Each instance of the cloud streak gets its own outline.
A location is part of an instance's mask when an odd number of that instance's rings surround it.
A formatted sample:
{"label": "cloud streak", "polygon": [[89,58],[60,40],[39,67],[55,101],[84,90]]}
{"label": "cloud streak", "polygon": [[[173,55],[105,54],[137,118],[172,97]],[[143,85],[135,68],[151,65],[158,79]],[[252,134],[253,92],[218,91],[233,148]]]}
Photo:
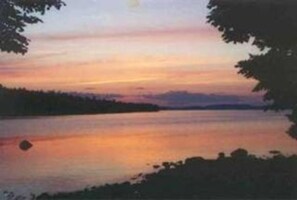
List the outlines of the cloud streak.
{"label": "cloud streak", "polygon": [[70,33],[72,32],[64,33],[59,33],[56,35],[39,35],[31,36],[35,39],[40,39],[52,41],[63,41],[84,40],[109,39],[142,38],[149,38],[154,39],[158,38],[165,39],[163,38],[182,39],[210,39],[219,35],[213,28],[207,27],[175,27],[173,28],[152,29],[132,30],[123,30],[103,31],[97,30],[90,32],[82,32]]}
{"label": "cloud streak", "polygon": [[111,84],[128,83],[132,83],[143,82],[148,81],[157,80],[157,78],[137,78],[133,79],[117,79],[113,80],[99,81],[82,82],[74,83],[70,85],[88,86],[91,85],[96,85]]}

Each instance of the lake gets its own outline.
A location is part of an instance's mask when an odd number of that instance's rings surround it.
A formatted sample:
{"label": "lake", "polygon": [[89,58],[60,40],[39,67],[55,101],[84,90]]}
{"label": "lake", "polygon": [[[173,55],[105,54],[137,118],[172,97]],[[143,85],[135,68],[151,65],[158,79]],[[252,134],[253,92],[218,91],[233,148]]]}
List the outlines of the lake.
{"label": "lake", "polygon": [[[290,124],[283,115],[270,112],[266,113],[259,111],[163,111],[152,113],[141,113],[119,114],[68,116],[13,119],[0,119],[0,192],[6,190],[13,191],[19,194],[25,194],[45,192],[69,191],[83,188],[89,186],[128,180],[143,172],[153,171],[152,166],[167,161],[174,161],[183,160],[188,157],[197,156],[202,156],[206,158],[216,158],[219,152],[229,153],[239,147],[247,149],[251,153],[259,155],[268,155],[269,150],[279,150],[287,154],[297,153],[297,143],[285,133]],[[19,149],[17,144],[24,139],[30,140],[34,146],[26,152]]]}

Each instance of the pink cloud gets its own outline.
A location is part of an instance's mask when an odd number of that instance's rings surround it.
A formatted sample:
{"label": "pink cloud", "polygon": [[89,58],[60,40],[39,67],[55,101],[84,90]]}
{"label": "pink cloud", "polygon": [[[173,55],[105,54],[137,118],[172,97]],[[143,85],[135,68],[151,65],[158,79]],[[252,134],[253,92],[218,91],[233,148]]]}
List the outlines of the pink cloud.
{"label": "pink cloud", "polygon": [[113,39],[136,38],[149,38],[153,39],[164,38],[178,38],[187,39],[191,38],[202,39],[200,38],[206,39],[210,39],[218,36],[217,31],[210,27],[178,27],[174,28],[153,29],[139,30],[113,30],[111,31],[97,30],[93,32],[73,33],[62,33],[55,35],[36,35],[32,38],[38,39],[58,41],[86,40],[101,39]]}

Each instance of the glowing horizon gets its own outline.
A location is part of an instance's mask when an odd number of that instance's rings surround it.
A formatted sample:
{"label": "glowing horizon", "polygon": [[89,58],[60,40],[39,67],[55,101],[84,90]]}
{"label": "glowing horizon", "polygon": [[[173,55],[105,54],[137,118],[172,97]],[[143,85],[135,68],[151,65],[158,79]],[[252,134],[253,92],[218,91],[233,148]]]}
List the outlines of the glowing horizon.
{"label": "glowing horizon", "polygon": [[207,0],[187,0],[153,1],[149,0],[133,1],[114,0],[108,2],[104,0],[66,0],[67,6],[60,11],[52,11],[42,18],[45,23],[30,27],[26,33],[32,41],[29,48],[29,53],[24,56],[5,54],[0,61],[0,79],[2,84],[8,87],[25,87],[29,89],[36,89],[86,92],[99,93],[115,93],[129,96],[164,93],[168,91],[186,91],[196,93],[211,93],[252,96],[251,89],[255,83],[238,75],[234,66],[238,60],[246,59],[248,54],[255,50],[248,45],[238,45],[226,44],[222,41],[219,33],[206,23],[207,7]]}

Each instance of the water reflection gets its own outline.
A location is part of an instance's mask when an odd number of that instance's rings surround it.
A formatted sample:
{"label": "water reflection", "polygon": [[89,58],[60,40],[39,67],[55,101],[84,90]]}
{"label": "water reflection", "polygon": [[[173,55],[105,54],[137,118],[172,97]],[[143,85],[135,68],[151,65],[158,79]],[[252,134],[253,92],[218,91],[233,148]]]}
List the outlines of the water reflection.
{"label": "water reflection", "polygon": [[[133,114],[109,115],[79,116],[13,120],[6,120],[0,121],[0,135],[1,139],[0,154],[0,188],[18,191],[20,193],[40,192],[45,191],[72,190],[82,188],[88,185],[95,185],[127,179],[141,172],[152,170],[152,166],[167,160],[176,161],[191,156],[199,155],[208,158],[215,158],[220,151],[229,152],[239,147],[244,148],[255,154],[265,154],[270,150],[276,149],[286,153],[297,153],[296,142],[283,133],[288,125],[285,119],[281,116],[265,114],[259,111],[192,111],[180,112],[141,113]],[[35,147],[26,152],[20,151],[18,144],[21,139],[29,139]]]}

